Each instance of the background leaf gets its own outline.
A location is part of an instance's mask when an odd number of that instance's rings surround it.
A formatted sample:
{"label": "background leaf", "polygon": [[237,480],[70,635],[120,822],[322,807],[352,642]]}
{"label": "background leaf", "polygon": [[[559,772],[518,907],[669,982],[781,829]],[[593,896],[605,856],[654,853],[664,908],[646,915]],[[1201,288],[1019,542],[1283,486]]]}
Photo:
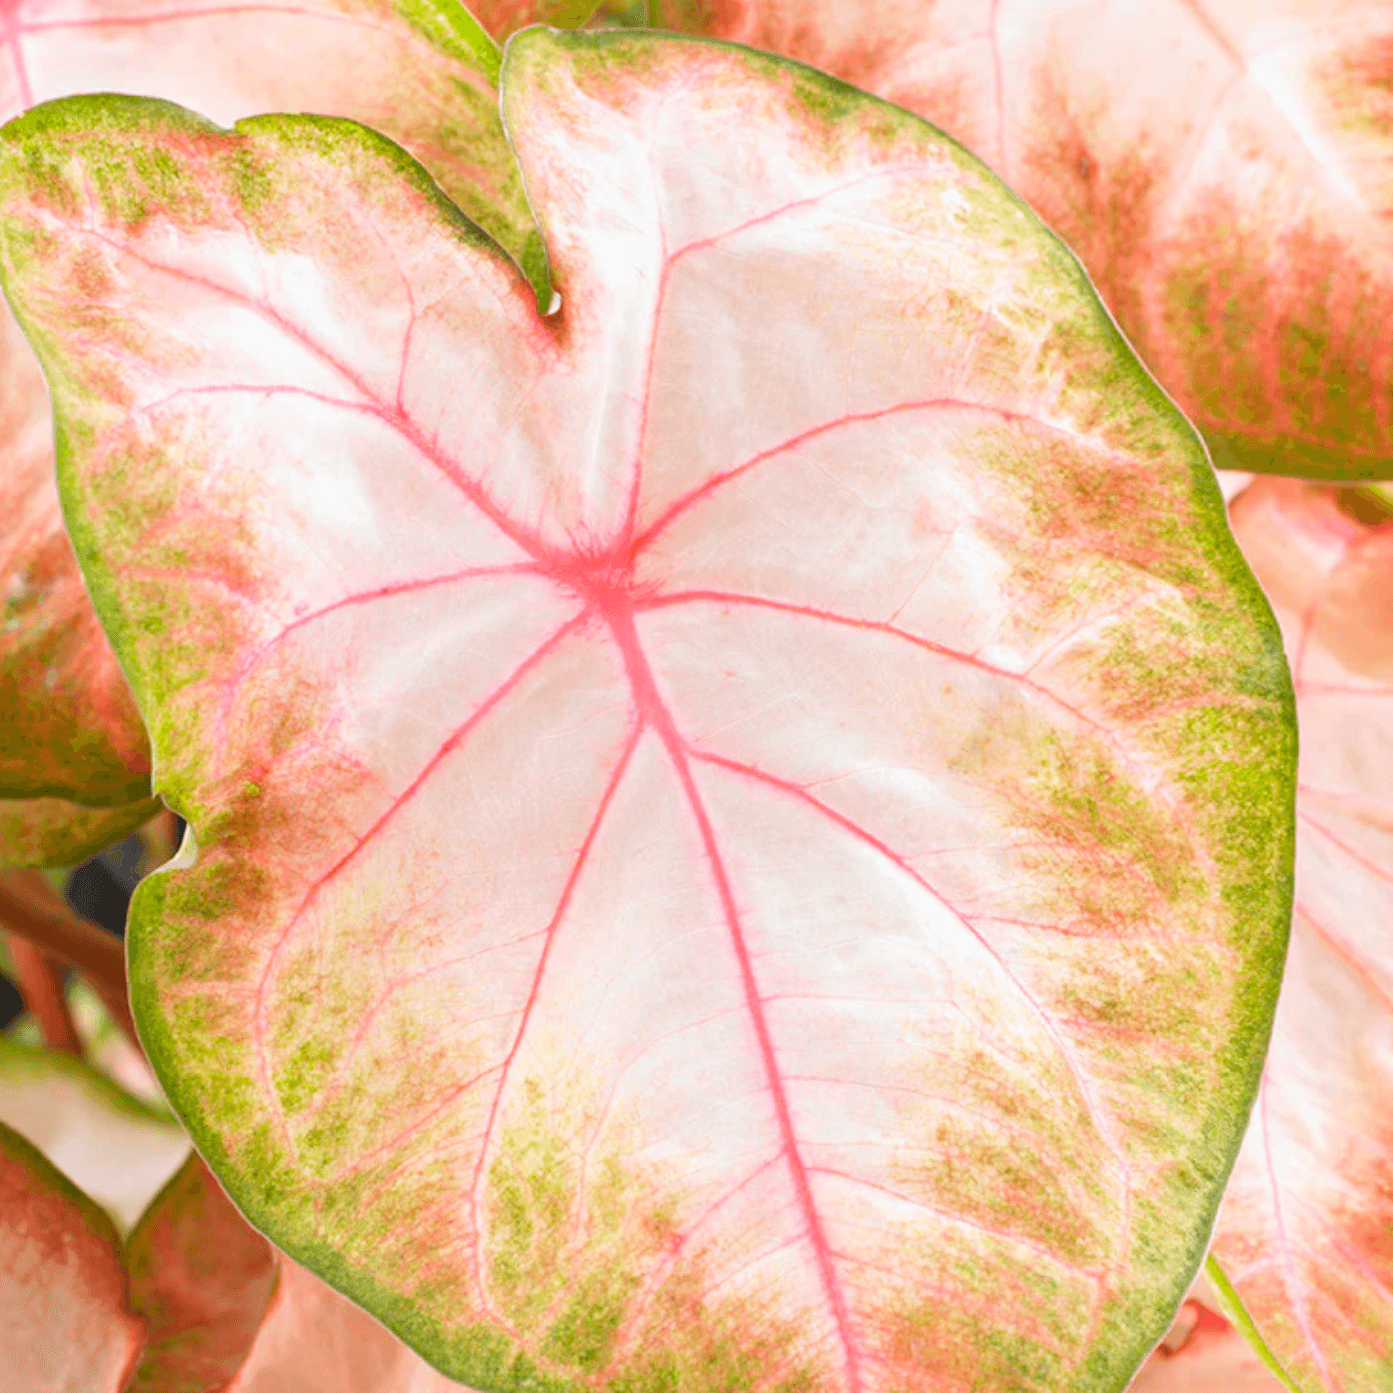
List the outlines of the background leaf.
{"label": "background leaf", "polygon": [[[242,1219],[195,1153],[157,1196],[129,1239],[126,1261],[130,1275],[132,1309],[145,1321],[148,1340],[140,1363],[128,1393],[222,1393],[245,1363],[264,1320],[276,1277],[276,1257],[273,1248]],[[299,1333],[306,1350],[317,1350],[324,1331],[306,1321]],[[300,1384],[287,1382],[282,1387],[300,1389]]]}
{"label": "background leaf", "polygon": [[135,831],[163,806],[156,799],[143,799],[113,808],[86,808],[62,799],[35,798],[31,799],[0,799],[0,871],[25,868],[60,866],[80,862]]}
{"label": "background leaf", "polygon": [[1393,81],[1393,7],[1381,0],[989,0],[946,5],[927,0],[652,0],[653,23],[735,40],[803,59],[936,122],[993,166],[1079,254],[1110,309],[1172,397],[1203,431],[1217,467],[1346,479],[1393,476]]}
{"label": "background leaf", "polygon": [[140,1324],[124,1310],[125,1276],[119,1257],[119,1240],[106,1215],[76,1189],[23,1138],[0,1123],[0,1348],[4,1349],[6,1381],[24,1393],[121,1393],[142,1345]]}
{"label": "background leaf", "polygon": [[1187,1300],[1163,1344],[1151,1355],[1128,1393],[1290,1393],[1266,1366],[1244,1338],[1209,1302],[1193,1299]]}
{"label": "background leaf", "polygon": [[432,1369],[373,1318],[283,1255],[279,1261],[274,1294],[254,1345],[238,1376],[229,1384],[226,1393],[280,1393],[290,1387],[298,1393],[452,1393],[462,1387]]}

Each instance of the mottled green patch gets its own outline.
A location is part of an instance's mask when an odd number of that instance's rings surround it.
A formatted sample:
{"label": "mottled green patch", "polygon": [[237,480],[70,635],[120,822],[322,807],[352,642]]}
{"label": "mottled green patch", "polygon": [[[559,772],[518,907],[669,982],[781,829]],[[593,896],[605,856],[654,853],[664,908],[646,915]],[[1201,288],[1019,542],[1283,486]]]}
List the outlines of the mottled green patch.
{"label": "mottled green patch", "polygon": [[228,149],[221,164],[235,197],[236,204],[251,218],[259,220],[263,211],[276,197],[277,181],[273,170],[260,152],[243,146]]}
{"label": "mottled green patch", "polygon": [[[439,1000],[435,993],[418,1001],[393,993],[390,974],[375,964],[354,980],[341,977],[332,996],[324,993],[322,965],[293,978],[294,966],[276,977],[272,1048],[278,1092],[295,1133],[297,1150],[306,1175],[318,1179],[342,1174],[345,1157],[376,1154],[385,1139],[407,1133],[413,1118],[429,1118],[439,1107],[444,1081],[474,1077],[485,1070],[490,1060],[483,1046],[439,1030]],[[479,1105],[473,1098],[443,1115],[431,1132],[448,1148],[465,1115]],[[407,1135],[402,1153],[418,1157],[424,1138]],[[324,954],[306,950],[301,956],[307,965]],[[384,1164],[389,1171],[399,1158],[387,1157]]]}
{"label": "mottled green patch", "polygon": [[[210,942],[217,941],[217,927],[236,915],[246,905],[266,902],[273,885],[266,871],[225,853],[210,854],[201,859],[196,869],[172,875],[165,888],[164,907],[167,914],[186,926],[201,922],[210,926]],[[185,943],[185,950],[194,945]],[[189,964],[197,961],[196,954]]]}
{"label": "mottled green patch", "polygon": [[[532,1074],[512,1090],[488,1176],[485,1225],[490,1291],[541,1367],[553,1376],[620,1393],[727,1393],[768,1388],[809,1393],[833,1386],[830,1372],[816,1367],[771,1289],[737,1298],[707,1296],[718,1249],[683,1237],[681,1181],[642,1161],[641,1137],[634,1124],[602,1115],[576,1088]],[[473,1370],[455,1375],[481,1387]],[[781,1370],[771,1386],[770,1369]]]}
{"label": "mottled green patch", "polygon": [[[340,1042],[321,1035],[298,1042],[292,1050],[279,1050],[275,1078],[276,1095],[282,1110],[295,1114],[323,1089],[342,1053]],[[278,991],[278,1004],[282,1010],[312,1011],[317,1003],[314,992],[302,989],[298,992]],[[332,1128],[314,1149],[336,1158],[342,1152],[334,1145],[338,1139]]]}
{"label": "mottled green patch", "polygon": [[[131,231],[156,214],[189,226],[209,211],[203,191],[188,179],[181,157],[200,140],[217,133],[217,127],[182,108],[156,99],[105,94],[97,97],[77,97],[37,105],[5,127],[5,153],[0,168],[0,185],[12,199],[17,192],[36,207],[47,207],[72,220],[92,198],[106,220]],[[141,140],[140,134],[158,132],[165,140]]]}
{"label": "mottled green patch", "polygon": [[644,1189],[633,1168],[612,1152],[603,1155],[583,1182],[576,1131],[596,1125],[593,1108],[576,1103],[558,1108],[538,1078],[527,1078],[520,1086],[507,1114],[518,1119],[506,1125],[488,1173],[486,1222],[490,1282],[511,1324],[525,1332],[536,1332],[538,1354],[552,1366],[591,1375],[607,1361],[615,1334],[646,1268],[677,1236],[671,1214],[646,1212],[652,1200],[643,1200],[643,1223],[634,1226],[636,1192]]}
{"label": "mottled green patch", "polygon": [[[24,197],[37,207],[46,209],[60,219],[70,220],[78,216],[83,205],[82,193],[72,178],[68,162],[60,150],[38,141],[31,141],[19,147],[18,152],[0,165],[0,186],[8,195]],[[6,131],[12,131],[16,128],[12,122]],[[28,250],[35,250],[35,244],[30,243]]]}
{"label": "mottled green patch", "polygon": [[461,5],[443,4],[433,0],[393,0],[393,10],[440,52],[468,67],[477,68],[491,84],[497,84],[501,63],[501,53],[498,46],[470,12]]}
{"label": "mottled green patch", "polygon": [[[1089,1319],[1089,1289],[1080,1285],[1060,1297],[1039,1289],[1038,1280],[1027,1281],[963,1247],[956,1252],[945,1242],[937,1258],[938,1280],[922,1292],[907,1286],[874,1322],[869,1338],[886,1373],[886,1387],[905,1390],[934,1386],[989,1389],[1003,1393],[1054,1393],[1070,1385],[1071,1339]],[[1016,1323],[1006,1314],[1013,1311],[1021,1313]],[[1042,1319],[1036,1312],[1050,1312]]]}
{"label": "mottled green patch", "polygon": [[[1246,215],[1225,196],[1212,192],[1188,213],[1190,233],[1180,242],[1165,281],[1164,327],[1180,351],[1168,383],[1204,432],[1219,467],[1315,478],[1350,479],[1393,477],[1393,440],[1388,423],[1386,373],[1375,374],[1370,354],[1385,328],[1388,288],[1386,269],[1369,265],[1354,234],[1336,221],[1320,221],[1313,213],[1300,222],[1274,226]],[[1271,268],[1286,267],[1278,283]]]}
{"label": "mottled green patch", "polygon": [[1115,935],[1160,916],[1173,917],[1186,901],[1200,900],[1209,890],[1194,861],[1192,843],[1167,810],[1143,789],[1118,753],[1102,736],[1089,733],[1070,734],[1023,701],[1002,704],[980,723],[974,739],[962,748],[953,766],[976,780],[989,780],[1018,827],[1029,831],[1040,845],[1023,856],[1040,890],[1037,911],[1047,920],[1072,933]]}
{"label": "mottled green patch", "polygon": [[[1060,1266],[1097,1267],[1115,1253],[1121,1208],[1120,1177],[1110,1167],[1075,1081],[1062,1058],[1045,1059],[1032,1068],[966,1042],[956,1042],[951,1054],[932,1049],[923,1082],[924,1092],[952,1099],[951,1105],[917,1104],[905,1110],[905,1130],[913,1145],[894,1165],[895,1187],[907,1196],[983,1230],[997,1261],[981,1264],[981,1296],[987,1300],[1002,1268],[1019,1273],[1020,1280],[1043,1280],[1044,1266],[1032,1270],[1037,1257],[1024,1257],[1020,1242],[1054,1254]],[[916,1259],[927,1273],[936,1263],[930,1248]],[[1032,1010],[1023,997],[1007,1009]]]}
{"label": "mottled green patch", "polygon": [[[813,68],[786,62],[781,75],[787,80],[793,113],[821,127],[826,135],[839,126],[854,125],[856,137],[867,141],[871,147],[912,132],[921,136],[928,134],[922,123],[899,108],[870,99],[860,89]],[[767,67],[771,76],[780,70],[772,63]]]}

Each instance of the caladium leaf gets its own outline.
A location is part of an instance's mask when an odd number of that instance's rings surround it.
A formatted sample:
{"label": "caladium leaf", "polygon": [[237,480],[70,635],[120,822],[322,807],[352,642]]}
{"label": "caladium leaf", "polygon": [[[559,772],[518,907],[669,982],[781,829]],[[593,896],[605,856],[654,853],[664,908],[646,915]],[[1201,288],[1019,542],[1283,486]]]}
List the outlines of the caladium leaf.
{"label": "caladium leaf", "polygon": [[916,111],[959,138],[1010,182],[1080,255],[1109,307],[1169,392],[1204,432],[1219,467],[1335,478],[1393,477],[1393,32],[1393,9],[1383,0],[1096,0],[966,0],[950,5],[918,0],[652,0],[653,23],[734,39],[802,59]]}
{"label": "caladium leaf", "polygon": [[125,1308],[126,1277],[120,1260],[119,1241],[108,1217],[23,1138],[0,1123],[0,1337],[6,1387],[21,1393],[122,1393],[144,1340],[142,1327]]}
{"label": "caladium leaf", "polygon": [[[221,121],[278,109],[308,110],[363,119],[414,150],[453,199],[543,282],[546,270],[515,166],[500,125],[494,83],[499,57],[492,40],[455,0],[306,0],[292,5],[227,5],[220,0],[29,0],[10,18],[0,59],[0,120],[36,101],[89,90],[129,91],[189,101]],[[154,809],[147,801],[149,757],[145,734],[117,663],[95,621],[65,534],[54,484],[50,411],[45,385],[31,351],[6,308],[0,304],[0,867],[71,864],[125,834]]]}
{"label": "caladium leaf", "polygon": [[159,1116],[82,1061],[72,1056],[41,1049],[20,1047],[0,1037],[0,1122],[23,1135],[111,1215],[123,1232],[130,1228],[189,1153],[188,1138],[172,1121]]}
{"label": "caladium leaf", "polygon": [[[130,1237],[126,1259],[130,1277],[132,1309],[144,1320],[147,1336],[145,1349],[128,1393],[223,1393],[247,1359],[267,1311],[276,1275],[275,1251],[239,1214],[195,1153],[161,1192]],[[300,1330],[301,1341],[313,1349],[321,1334],[311,1327]],[[302,1385],[289,1378],[280,1387],[302,1389]]]}
{"label": "caladium leaf", "polygon": [[180,857],[137,889],[128,930],[132,989],[144,1043],[174,1105],[238,1206],[283,1249],[375,1314],[447,1374],[475,1387],[879,1389],[958,1381],[981,1389],[1118,1390],[1163,1333],[1201,1256],[1257,1079],[1288,919],[1293,712],[1276,630],[1232,543],[1201,444],[1130,354],[1075,261],[982,166],[923,122],[792,63],[651,34],[570,36],[529,29],[511,40],[503,73],[504,116],[552,255],[562,309],[542,319],[526,284],[393,146],[358,126],[282,116],[245,122],[230,136],[175,108],[103,98],[51,104],[8,127],[0,181],[5,286],[54,383],[62,476],[88,581],[151,727],[160,790],[192,827]]}
{"label": "caladium leaf", "polygon": [[1271,479],[1251,486],[1232,506],[1233,527],[1282,620],[1297,687],[1301,733],[1296,900],[1290,958],[1261,1093],[1216,1231],[1215,1256],[1281,1367],[1302,1389],[1330,1393],[1371,1393],[1393,1382],[1393,1195],[1388,1179],[1393,1058],[1393,801],[1388,794],[1393,741],[1393,523],[1368,526],[1340,507],[1332,493]]}

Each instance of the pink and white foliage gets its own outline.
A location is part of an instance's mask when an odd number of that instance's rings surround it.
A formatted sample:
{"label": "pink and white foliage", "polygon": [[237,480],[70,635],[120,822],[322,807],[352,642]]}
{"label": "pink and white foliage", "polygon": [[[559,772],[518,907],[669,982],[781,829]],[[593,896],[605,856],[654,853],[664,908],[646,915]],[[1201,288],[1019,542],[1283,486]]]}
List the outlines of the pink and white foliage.
{"label": "pink and white foliage", "polygon": [[1313,1393],[1375,1393],[1393,1383],[1393,1181],[1388,1160],[1393,1142],[1393,743],[1393,522],[1370,526],[1341,509],[1331,493],[1304,485],[1266,481],[1254,485],[1232,505],[1233,528],[1282,621],[1297,691],[1301,741],[1295,906],[1289,962],[1258,1105],[1220,1216],[1214,1253],[1276,1356],[1298,1386]]}
{"label": "pink and white foliage", "polygon": [[1393,7],[1384,0],[799,0],[652,0],[653,22],[731,39],[802,59],[907,107],[942,126],[993,166],[1077,252],[1140,354],[1206,437],[1219,467],[1344,478],[1393,476]]}
{"label": "pink and white foliage", "polygon": [[531,289],[394,147],[356,126],[277,116],[222,132],[175,108],[104,98],[47,106],[8,128],[0,174],[4,283],[48,364],[65,445],[60,464],[87,578],[153,734],[160,791],[191,823],[181,857],[137,891],[128,943],[141,1038],[172,1101],[239,1206],[288,1253],[374,1313],[448,1375],[479,1386],[877,1391],[942,1385],[1115,1393],[1162,1335],[1200,1258],[1255,1087],[1288,924],[1292,710],[1276,629],[1235,549],[1200,442],[1132,357],[1075,261],[980,164],[919,120],[781,59],[657,35],[568,36],[531,29],[509,42],[503,116],[551,255],[561,310],[540,318]]}
{"label": "pink and white foliage", "polygon": [[[0,13],[0,121],[39,101],[86,91],[124,91],[190,102],[220,121],[283,108],[356,118],[384,131],[417,153],[453,199],[512,253],[539,269],[536,237],[496,112],[497,48],[463,8],[449,0],[299,0],[294,4],[167,0],[17,0]],[[0,304],[0,867],[73,863],[133,829],[159,806],[148,801],[149,750],[138,714],[75,568],[53,482],[53,448],[48,395],[37,363],[7,308]]]}
{"label": "pink and white foliage", "polygon": [[0,1123],[0,1347],[5,1385],[19,1393],[123,1393],[141,1351],[143,1331],[126,1306],[126,1274],[121,1262],[119,1240],[109,1218],[58,1172],[24,1139]]}

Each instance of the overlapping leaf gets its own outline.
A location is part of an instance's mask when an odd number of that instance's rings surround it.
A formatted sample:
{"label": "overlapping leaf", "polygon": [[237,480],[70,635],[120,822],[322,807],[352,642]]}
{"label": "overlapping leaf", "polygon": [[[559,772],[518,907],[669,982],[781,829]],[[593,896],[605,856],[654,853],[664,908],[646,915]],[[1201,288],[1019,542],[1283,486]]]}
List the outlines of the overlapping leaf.
{"label": "overlapping leaf", "polygon": [[[0,1123],[0,1330],[4,1335],[6,1389],[18,1393],[223,1393],[246,1362],[265,1315],[276,1274],[275,1251],[241,1219],[198,1158],[192,1155],[144,1213],[124,1252],[108,1217],[26,1140]],[[303,1331],[305,1346],[315,1348],[316,1331]]]}
{"label": "overlapping leaf", "polygon": [[[440,1377],[372,1319],[295,1265],[287,1263],[239,1217],[197,1156],[189,1159],[150,1204],[123,1251],[109,1220],[41,1151],[0,1122],[0,1329],[5,1393],[287,1393],[449,1393],[460,1386]],[[116,1173],[129,1163],[120,1113],[109,1107],[92,1111],[94,1153],[105,1139],[107,1171]],[[71,1099],[54,1094],[55,1111],[72,1112]]]}
{"label": "overlapping leaf", "polygon": [[[191,1156],[142,1218],[130,1240],[126,1260],[130,1276],[130,1304],[145,1326],[145,1347],[128,1393],[224,1393],[246,1362],[266,1315],[276,1277],[276,1256],[271,1246],[242,1219],[197,1156]],[[315,1349],[319,1332],[306,1326],[300,1336],[308,1349]],[[281,1388],[300,1388],[286,1378]]]}
{"label": "overlapping leaf", "polygon": [[473,9],[481,23],[499,40],[528,25],[539,23],[566,28],[580,27],[603,4],[603,0],[476,0]]}
{"label": "overlapping leaf", "polygon": [[1282,620],[1297,688],[1301,735],[1296,899],[1289,964],[1261,1093],[1216,1232],[1215,1254],[1270,1348],[1300,1388],[1325,1393],[1375,1393],[1393,1384],[1393,1186],[1389,1166],[1393,1109],[1393,569],[1393,524],[1364,524],[1340,508],[1332,495],[1305,486],[1268,481],[1251,487],[1233,504],[1233,527]]}
{"label": "overlapping leaf", "polygon": [[0,1123],[0,1338],[6,1386],[27,1393],[121,1393],[140,1353],[143,1331],[125,1304],[126,1283],[117,1236],[109,1218],[69,1182],[27,1141]]}
{"label": "overlapping leaf", "polygon": [[[385,131],[418,154],[454,201],[540,277],[539,247],[498,118],[494,82],[499,54],[490,39],[454,0],[315,0],[289,5],[156,0],[26,0],[12,10],[0,39],[0,120],[36,101],[88,90],[146,93],[194,103],[220,121],[279,108],[354,117]],[[65,535],[54,485],[48,394],[32,354],[5,307],[0,306],[0,866],[72,864],[140,824],[158,806],[147,801],[149,761],[146,737],[122,674],[93,617]]]}
{"label": "overlapping leaf", "polygon": [[1108,305],[1168,391],[1203,430],[1219,467],[1342,478],[1393,476],[1393,9],[1383,0],[1044,0],[853,0],[653,0],[654,22],[730,38],[802,59],[914,110],[959,138],[1007,179],[1080,255]]}
{"label": "overlapping leaf", "polygon": [[920,121],[778,59],[662,37],[561,38],[536,29],[513,39],[504,73],[505,119],[550,247],[562,310],[539,319],[530,289],[392,146],[356,126],[272,117],[224,134],[180,110],[108,99],[52,105],[9,127],[3,173],[4,279],[54,381],[76,540],[104,621],[151,721],[162,792],[192,824],[182,857],[138,890],[130,930],[132,982],[144,1040],[169,1094],[238,1202],[280,1244],[469,1385],[881,1390],[954,1380],[983,1389],[1118,1390],[1162,1333],[1200,1256],[1256,1081],[1288,919],[1291,711],[1276,629],[1234,548],[1200,443],[1131,356],[1073,260],[980,165]]}

